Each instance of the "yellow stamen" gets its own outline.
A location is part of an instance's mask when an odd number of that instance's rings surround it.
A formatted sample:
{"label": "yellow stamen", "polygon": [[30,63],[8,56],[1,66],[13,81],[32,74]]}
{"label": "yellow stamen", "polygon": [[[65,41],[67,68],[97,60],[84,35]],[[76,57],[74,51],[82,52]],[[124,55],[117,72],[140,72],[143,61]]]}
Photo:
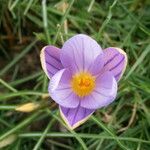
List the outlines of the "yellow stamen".
{"label": "yellow stamen", "polygon": [[81,73],[74,75],[71,81],[71,85],[73,90],[77,95],[81,97],[89,95],[91,93],[95,86],[95,77],[90,74],[86,72],[81,72]]}

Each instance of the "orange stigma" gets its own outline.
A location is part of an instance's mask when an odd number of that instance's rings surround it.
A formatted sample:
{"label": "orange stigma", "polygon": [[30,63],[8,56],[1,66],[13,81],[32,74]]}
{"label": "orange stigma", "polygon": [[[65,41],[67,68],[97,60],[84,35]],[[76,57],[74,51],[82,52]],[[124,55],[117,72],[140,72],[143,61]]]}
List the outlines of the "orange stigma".
{"label": "orange stigma", "polygon": [[75,93],[79,96],[81,97],[89,95],[93,90],[95,86],[95,77],[90,74],[86,72],[81,72],[81,73],[74,75],[71,81],[71,85],[74,92]]}

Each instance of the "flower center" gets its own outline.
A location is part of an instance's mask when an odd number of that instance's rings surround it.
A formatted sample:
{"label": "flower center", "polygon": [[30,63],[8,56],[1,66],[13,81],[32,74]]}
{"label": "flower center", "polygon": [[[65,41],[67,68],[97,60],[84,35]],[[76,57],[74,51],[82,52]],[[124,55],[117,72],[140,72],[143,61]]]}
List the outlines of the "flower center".
{"label": "flower center", "polygon": [[84,72],[77,74],[72,77],[71,84],[73,90],[77,95],[81,97],[89,95],[91,93],[95,86],[95,77],[88,73]]}

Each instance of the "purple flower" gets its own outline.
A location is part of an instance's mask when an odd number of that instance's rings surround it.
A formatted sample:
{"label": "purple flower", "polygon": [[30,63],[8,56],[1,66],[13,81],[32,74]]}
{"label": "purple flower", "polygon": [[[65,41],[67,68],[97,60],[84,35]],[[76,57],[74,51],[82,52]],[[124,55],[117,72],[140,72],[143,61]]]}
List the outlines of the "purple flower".
{"label": "purple flower", "polygon": [[50,45],[43,48],[41,52],[41,61],[43,69],[50,80],[48,91],[53,100],[59,105],[60,113],[62,117],[66,123],[72,130],[87,120],[92,114],[96,109],[100,108],[105,107],[114,101],[116,97],[117,93],[117,82],[121,77],[126,67],[127,62],[127,58],[126,53],[122,50],[118,48],[113,47],[107,48],[103,50],[97,42],[88,36],[83,34],[78,34],[66,41],[61,49],[55,47]]}

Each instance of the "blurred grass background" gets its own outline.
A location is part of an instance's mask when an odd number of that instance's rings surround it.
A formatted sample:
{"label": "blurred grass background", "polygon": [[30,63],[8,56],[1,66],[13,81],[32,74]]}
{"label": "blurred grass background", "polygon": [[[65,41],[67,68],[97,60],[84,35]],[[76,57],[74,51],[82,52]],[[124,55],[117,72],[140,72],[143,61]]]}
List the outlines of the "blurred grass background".
{"label": "blurred grass background", "polygon": [[[80,150],[84,149],[93,150],[149,150],[150,148],[150,0],[60,0],[0,0],[0,149],[9,150],[55,150],[63,149]],[[117,98],[115,102],[106,108],[97,110],[91,118],[83,125],[79,127],[74,131],[66,130],[64,124],[59,115],[57,105],[48,97],[47,92],[48,80],[41,68],[39,54],[42,47],[48,44],[54,44],[60,48],[64,41],[73,35],[78,33],[84,33],[91,36],[104,48],[112,46],[119,47],[125,50],[128,56],[128,65],[125,74],[119,84],[119,90]],[[30,113],[24,113],[15,111],[16,106],[29,102],[34,102],[41,105],[42,107]]]}

